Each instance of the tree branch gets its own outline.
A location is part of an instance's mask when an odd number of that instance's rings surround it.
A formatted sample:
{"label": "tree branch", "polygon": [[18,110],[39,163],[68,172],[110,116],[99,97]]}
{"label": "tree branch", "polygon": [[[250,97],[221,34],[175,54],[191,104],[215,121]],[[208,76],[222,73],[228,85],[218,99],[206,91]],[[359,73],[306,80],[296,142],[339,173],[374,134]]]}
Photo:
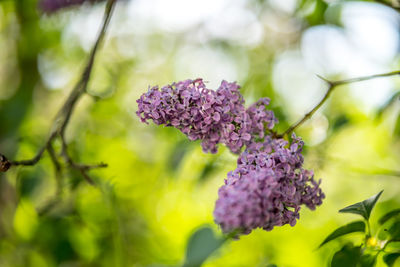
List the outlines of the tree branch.
{"label": "tree branch", "polygon": [[103,163],[102,163],[95,165],[87,165],[76,163],[70,156],[68,152],[68,146],[65,139],[63,134],[60,134],[60,138],[62,143],[62,148],[61,155],[62,155],[64,159],[71,168],[78,170],[88,183],[92,185],[96,185],[95,184],[93,180],[87,173],[88,170],[95,168],[104,168],[108,166],[107,164]]}
{"label": "tree branch", "polygon": [[63,178],[61,165],[54,150],[53,146],[50,143],[47,149],[54,167],[55,176],[56,182],[56,189],[55,196],[50,199],[45,205],[38,210],[38,214],[41,216],[45,215],[47,213],[56,205],[61,201],[62,193],[62,178]]}
{"label": "tree branch", "polygon": [[47,148],[48,151],[52,162],[54,166],[55,177],[56,179],[57,184],[57,188],[56,195],[57,195],[61,194],[62,188],[62,168],[60,163],[57,158],[57,156],[52,145],[50,143],[49,146]]}
{"label": "tree branch", "polygon": [[[86,92],[87,88],[90,78],[96,55],[99,47],[104,38],[107,28],[109,24],[116,1],[117,0],[109,0],[106,7],[102,27],[95,43],[90,54],[86,67],[84,71],[81,76],[81,79],[74,88],[58,114],[55,121],[55,125],[60,124],[58,127],[53,127],[53,133],[64,133],[66,128],[68,124],[73,111],[75,105],[82,95]],[[61,121],[61,123],[58,122]]]}
{"label": "tree branch", "polygon": [[398,12],[400,12],[400,7],[398,2],[396,5],[396,2],[395,4],[393,0],[392,3],[389,3],[384,0],[375,0],[375,2],[376,2],[391,8],[397,11]]}
{"label": "tree branch", "polygon": [[106,164],[90,165],[86,165],[75,163],[69,156],[67,152],[67,144],[64,139],[64,134],[69,122],[77,102],[86,91],[91,75],[96,56],[100,45],[102,42],[106,33],[116,2],[116,0],[108,0],[106,6],[102,25],[95,43],[91,51],[85,68],[80,79],[69,95],[61,108],[58,112],[55,118],[49,135],[44,144],[33,158],[27,160],[15,161],[10,161],[4,156],[0,154],[0,172],[4,172],[13,166],[31,166],[37,164],[41,159],[46,149],[49,153],[57,173],[61,167],[58,161],[52,146],[52,142],[58,137],[60,138],[63,144],[64,158],[71,167],[79,170],[84,178],[93,185],[93,180],[87,175],[87,171],[93,168],[106,167]]}
{"label": "tree branch", "polygon": [[400,75],[400,71],[395,71],[386,73],[360,77],[342,80],[336,81],[331,81],[324,78],[318,75],[319,79],[320,78],[328,84],[328,89],[326,93],[319,103],[307,113],[305,114],[303,118],[289,127],[284,133],[277,135],[277,137],[281,138],[286,135],[289,135],[306,121],[311,118],[314,114],[327,100],[335,89],[340,86],[347,84],[359,82],[373,79],[377,78],[393,76]]}

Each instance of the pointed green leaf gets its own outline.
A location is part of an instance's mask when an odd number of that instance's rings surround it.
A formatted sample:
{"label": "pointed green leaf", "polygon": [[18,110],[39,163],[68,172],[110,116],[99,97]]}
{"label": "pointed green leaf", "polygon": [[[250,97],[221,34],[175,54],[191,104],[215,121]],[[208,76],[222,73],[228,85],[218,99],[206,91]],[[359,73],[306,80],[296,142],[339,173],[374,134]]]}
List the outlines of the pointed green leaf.
{"label": "pointed green leaf", "polygon": [[393,253],[389,254],[385,254],[387,255],[383,256],[383,259],[387,266],[390,267],[394,266],[394,264],[399,257],[400,257],[400,253]]}
{"label": "pointed green leaf", "polygon": [[196,267],[201,265],[210,255],[222,245],[225,239],[216,238],[212,229],[208,227],[204,227],[196,231],[190,238],[188,242],[186,254],[186,258],[185,262],[183,266],[186,267]]}
{"label": "pointed green leaf", "polygon": [[365,230],[365,223],[362,221],[355,221],[353,222],[338,228],[331,233],[320,245],[319,248],[330,241],[335,239],[339,237],[350,233],[359,232],[364,232]]}
{"label": "pointed green leaf", "polygon": [[398,215],[400,215],[400,209],[396,209],[394,210],[393,210],[389,212],[382,216],[379,220],[379,224],[383,224],[392,218]]}
{"label": "pointed green leaf", "polygon": [[369,218],[372,210],[383,191],[382,189],[382,191],[375,195],[361,202],[351,205],[340,210],[339,211],[339,212],[344,213],[349,213],[358,214],[365,218],[367,221]]}
{"label": "pointed green leaf", "polygon": [[360,259],[362,253],[361,248],[362,247],[355,247],[350,243],[348,243],[339,251],[335,253],[332,259],[331,263],[331,267],[352,267],[356,266]]}

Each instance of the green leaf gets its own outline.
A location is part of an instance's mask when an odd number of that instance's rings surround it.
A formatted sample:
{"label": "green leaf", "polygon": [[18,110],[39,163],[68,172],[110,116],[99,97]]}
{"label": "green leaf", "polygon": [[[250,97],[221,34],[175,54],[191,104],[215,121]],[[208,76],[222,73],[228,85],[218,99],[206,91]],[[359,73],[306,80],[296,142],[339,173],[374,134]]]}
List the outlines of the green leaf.
{"label": "green leaf", "polygon": [[191,145],[190,141],[184,140],[177,143],[169,156],[167,163],[169,168],[172,172],[175,172],[179,167],[188,151],[190,151],[190,147]]}
{"label": "green leaf", "polygon": [[378,109],[376,116],[378,118],[382,117],[382,114],[394,103],[398,101],[399,100],[400,92],[396,92],[380,107]]}
{"label": "green leaf", "polygon": [[352,267],[356,266],[360,259],[362,253],[361,251],[361,247],[354,247],[352,243],[348,243],[339,251],[335,253],[332,259],[331,263],[331,267]]}
{"label": "green leaf", "polygon": [[185,262],[183,266],[186,267],[194,267],[201,266],[202,263],[216,250],[224,243],[225,239],[220,238],[216,238],[212,229],[208,227],[203,227],[196,231],[190,238],[188,242],[186,254],[186,258]]}
{"label": "green leaf", "polygon": [[360,267],[372,267],[376,265],[376,256],[374,255],[369,254],[365,254],[361,256],[360,261]]}
{"label": "green leaf", "polygon": [[342,114],[335,118],[332,124],[332,131],[335,132],[343,127],[344,127],[350,123],[350,120],[346,115]]}
{"label": "green leaf", "polygon": [[328,6],[329,5],[322,0],[315,0],[317,1],[312,1],[310,2],[315,2],[313,12],[306,17],[307,20],[309,24],[314,25],[323,24],[324,22],[324,15],[326,10]]}
{"label": "green leaf", "polygon": [[390,227],[388,231],[390,235],[392,240],[399,240],[400,238],[400,221],[397,221],[393,223]]}
{"label": "green leaf", "polygon": [[375,195],[361,202],[351,205],[340,210],[339,211],[339,212],[344,213],[349,213],[358,214],[365,218],[367,221],[369,218],[372,210],[383,191],[382,189],[382,191]]}
{"label": "green leaf", "polygon": [[399,137],[400,135],[400,116],[397,117],[397,118],[393,132],[396,137]]}
{"label": "green leaf", "polygon": [[400,257],[400,253],[390,253],[392,254],[387,254],[383,256],[383,260],[386,264],[389,267],[395,266],[394,265],[395,261]]}
{"label": "green leaf", "polygon": [[392,218],[398,215],[400,215],[400,209],[396,209],[394,210],[393,210],[389,212],[382,216],[379,220],[379,224],[383,224]]}
{"label": "green leaf", "polygon": [[204,167],[202,171],[199,176],[198,180],[199,182],[203,182],[207,180],[210,176],[216,169],[216,167],[215,160],[211,160],[213,161],[208,162]]}
{"label": "green leaf", "polygon": [[365,230],[365,225],[364,221],[355,221],[353,222],[338,228],[331,233],[320,245],[319,248],[330,241],[335,239],[339,237],[350,233],[359,232],[364,232]]}

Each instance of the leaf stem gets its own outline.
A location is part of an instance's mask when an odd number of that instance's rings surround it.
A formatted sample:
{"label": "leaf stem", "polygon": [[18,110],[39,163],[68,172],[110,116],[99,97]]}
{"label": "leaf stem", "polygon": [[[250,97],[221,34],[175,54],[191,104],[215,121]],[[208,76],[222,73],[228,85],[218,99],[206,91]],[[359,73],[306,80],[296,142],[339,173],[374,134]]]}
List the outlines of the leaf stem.
{"label": "leaf stem", "polygon": [[368,241],[370,237],[371,239],[372,234],[371,236],[371,228],[370,224],[369,219],[364,219],[366,220],[367,230],[365,234],[365,247],[369,246],[368,245]]}

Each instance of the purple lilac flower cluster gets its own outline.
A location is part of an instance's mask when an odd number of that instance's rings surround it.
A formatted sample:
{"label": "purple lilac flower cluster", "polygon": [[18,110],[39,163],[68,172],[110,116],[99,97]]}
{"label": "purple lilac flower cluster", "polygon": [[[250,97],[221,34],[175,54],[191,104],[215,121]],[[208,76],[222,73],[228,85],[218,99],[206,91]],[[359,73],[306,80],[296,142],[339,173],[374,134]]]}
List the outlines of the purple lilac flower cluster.
{"label": "purple lilac flower cluster", "polygon": [[281,226],[287,224],[294,226],[299,216],[299,210],[303,204],[312,209],[321,204],[324,195],[319,186],[320,182],[314,181],[313,172],[302,168],[303,162],[302,150],[304,143],[293,134],[291,142],[276,137],[271,134],[277,120],[272,111],[265,108],[269,105],[269,98],[262,98],[246,109],[237,84],[223,81],[217,91],[207,89],[202,79],[184,81],[165,86],[160,89],[156,87],[151,88],[137,100],[138,108],[137,114],[144,123],[151,119],[155,124],[175,127],[185,134],[191,140],[201,140],[204,152],[217,153],[217,144],[221,143],[226,145],[233,153],[240,153],[245,146],[246,150],[239,155],[237,169],[229,173],[224,185],[219,190],[219,197],[216,203],[214,214],[215,221],[221,226],[223,232],[228,233],[238,231],[242,234],[247,234],[256,228],[271,230],[276,226]]}
{"label": "purple lilac flower cluster", "polygon": [[313,210],[316,206],[321,204],[324,196],[318,183],[313,179],[313,172],[302,168],[303,160],[302,152],[303,142],[294,136],[291,145],[285,139],[276,139],[266,136],[263,142],[253,143],[239,156],[237,169],[229,173],[224,185],[219,190],[219,198],[216,203],[214,214],[215,220],[221,227],[224,232],[228,233],[238,229],[244,234],[250,233],[252,229],[261,228],[268,230],[272,230],[274,226],[281,226],[287,224],[294,226],[299,216],[300,205],[304,205]]}
{"label": "purple lilac flower cluster", "polygon": [[42,0],[39,5],[40,9],[47,13],[53,13],[59,10],[60,9],[72,6],[84,4],[82,3],[87,2],[94,2],[99,0]]}
{"label": "purple lilac flower cluster", "polygon": [[185,134],[191,140],[201,140],[204,152],[217,153],[217,144],[222,143],[226,145],[233,153],[239,153],[244,145],[248,145],[255,136],[264,136],[264,123],[270,129],[274,126],[276,119],[271,111],[266,110],[266,105],[270,104],[268,99],[262,99],[253,106],[246,110],[244,106],[244,101],[242,96],[239,91],[239,86],[235,83],[229,83],[224,80],[216,91],[207,89],[202,79],[195,80],[187,80],[162,87],[160,91],[158,87],[152,88],[137,101],[139,107],[137,113],[143,122],[147,123],[148,120],[152,120],[155,124],[175,127]]}

